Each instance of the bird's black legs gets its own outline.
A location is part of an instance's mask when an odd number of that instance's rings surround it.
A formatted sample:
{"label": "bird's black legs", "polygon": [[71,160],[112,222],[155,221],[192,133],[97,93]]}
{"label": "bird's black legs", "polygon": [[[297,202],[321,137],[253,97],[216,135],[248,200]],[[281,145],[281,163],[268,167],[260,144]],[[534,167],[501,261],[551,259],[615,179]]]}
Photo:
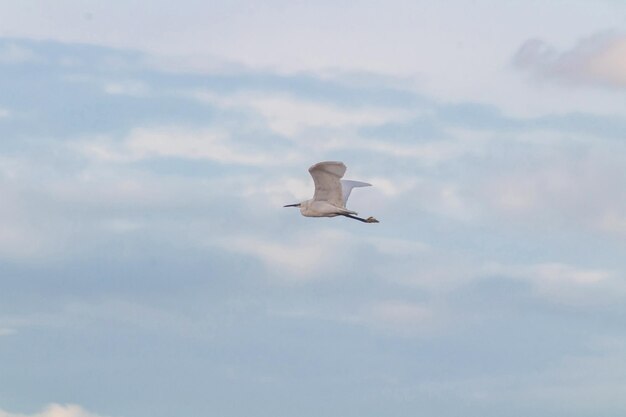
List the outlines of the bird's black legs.
{"label": "bird's black legs", "polygon": [[368,223],[378,223],[380,222],[373,217],[369,217],[366,219],[355,216],[348,214],[340,214],[343,216],[353,219],[363,222]]}

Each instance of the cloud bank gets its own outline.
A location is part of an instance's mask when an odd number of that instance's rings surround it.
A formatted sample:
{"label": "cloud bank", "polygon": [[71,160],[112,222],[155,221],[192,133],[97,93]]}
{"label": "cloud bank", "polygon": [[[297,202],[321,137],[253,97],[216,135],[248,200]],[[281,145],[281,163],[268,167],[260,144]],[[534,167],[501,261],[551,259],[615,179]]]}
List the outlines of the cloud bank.
{"label": "cloud bank", "polygon": [[[622,374],[603,379],[601,370],[618,364],[621,349],[601,344],[606,338],[623,344],[624,274],[623,240],[626,221],[624,115],[556,112],[522,117],[476,101],[443,101],[418,91],[405,79],[243,69],[193,73],[160,68],[140,53],[94,46],[12,39],[0,41],[5,58],[0,64],[0,107],[0,195],[0,337],[0,391],[31,408],[55,398],[74,398],[82,404],[99,404],[105,392],[113,413],[141,417],[168,417],[172,408],[182,415],[304,415],[409,415],[419,407],[432,415],[506,414],[514,404],[528,416],[571,415],[583,401],[571,405],[563,399],[594,387],[624,383]],[[344,160],[349,178],[369,181],[375,186],[352,193],[349,207],[382,220],[374,228],[346,219],[307,219],[281,205],[310,198],[314,187],[306,168],[319,160]],[[48,406],[42,415],[81,416],[89,412],[76,406]],[[624,403],[611,393],[602,411],[620,413]],[[568,363],[586,363],[589,382],[568,371]],[[526,408],[541,398],[541,409]],[[59,375],[72,376],[57,385]]]}

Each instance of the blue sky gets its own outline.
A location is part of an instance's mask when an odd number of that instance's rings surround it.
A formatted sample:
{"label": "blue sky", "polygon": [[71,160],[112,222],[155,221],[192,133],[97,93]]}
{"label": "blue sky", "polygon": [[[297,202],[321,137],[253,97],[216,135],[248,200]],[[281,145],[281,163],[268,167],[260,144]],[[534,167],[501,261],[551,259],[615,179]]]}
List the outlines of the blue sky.
{"label": "blue sky", "polygon": [[[616,1],[384,2],[211,2],[48,2],[25,0],[0,6],[0,417],[348,416],[623,416],[626,412],[626,193],[626,100],[626,5]],[[311,197],[313,184],[306,167],[321,160],[344,160],[348,178],[371,182],[374,187],[354,191],[349,207],[382,223],[367,225],[345,219],[309,219],[281,206]]]}

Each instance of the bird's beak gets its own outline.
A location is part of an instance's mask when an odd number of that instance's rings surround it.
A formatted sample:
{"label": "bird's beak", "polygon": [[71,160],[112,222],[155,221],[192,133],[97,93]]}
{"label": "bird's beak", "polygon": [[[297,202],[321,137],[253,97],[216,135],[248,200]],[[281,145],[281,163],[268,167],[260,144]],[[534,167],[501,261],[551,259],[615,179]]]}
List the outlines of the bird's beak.
{"label": "bird's beak", "polygon": [[300,203],[296,203],[298,204],[291,204],[283,206],[284,207],[300,207]]}

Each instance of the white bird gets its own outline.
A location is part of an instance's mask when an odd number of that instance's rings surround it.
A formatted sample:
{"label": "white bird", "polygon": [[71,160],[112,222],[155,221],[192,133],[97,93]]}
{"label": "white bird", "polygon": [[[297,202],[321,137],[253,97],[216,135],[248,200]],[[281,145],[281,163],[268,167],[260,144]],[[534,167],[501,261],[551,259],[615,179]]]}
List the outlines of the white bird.
{"label": "white bird", "polygon": [[286,205],[283,207],[299,207],[302,215],[308,217],[330,217],[343,216],[361,221],[367,223],[379,223],[374,217],[363,218],[357,217],[357,213],[346,208],[346,204],[349,196],[353,188],[371,186],[369,183],[341,179],[344,175],[347,167],[341,162],[334,161],[318,162],[309,168],[309,172],[313,178],[315,185],[315,192],[313,198],[300,203]]}

